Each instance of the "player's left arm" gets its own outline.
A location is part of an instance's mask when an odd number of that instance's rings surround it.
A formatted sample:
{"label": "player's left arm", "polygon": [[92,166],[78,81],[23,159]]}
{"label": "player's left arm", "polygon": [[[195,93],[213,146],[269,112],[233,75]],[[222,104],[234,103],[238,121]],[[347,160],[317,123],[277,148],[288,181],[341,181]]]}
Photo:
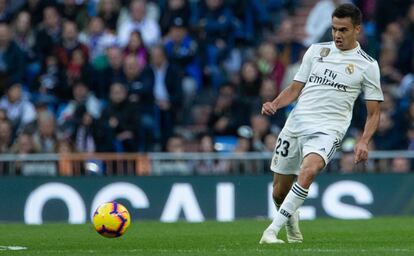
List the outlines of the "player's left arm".
{"label": "player's left arm", "polygon": [[361,137],[355,147],[355,163],[359,163],[368,159],[368,146],[369,142],[374,134],[379,124],[380,116],[380,101],[366,100],[367,114],[367,118],[365,124],[364,131]]}
{"label": "player's left arm", "polygon": [[380,116],[380,102],[384,101],[383,95],[380,84],[380,73],[378,64],[376,61],[369,64],[363,75],[363,89],[365,96],[367,111],[367,118],[365,124],[364,130],[362,135],[355,147],[355,163],[359,163],[368,159],[368,146],[369,142],[374,134],[379,124]]}

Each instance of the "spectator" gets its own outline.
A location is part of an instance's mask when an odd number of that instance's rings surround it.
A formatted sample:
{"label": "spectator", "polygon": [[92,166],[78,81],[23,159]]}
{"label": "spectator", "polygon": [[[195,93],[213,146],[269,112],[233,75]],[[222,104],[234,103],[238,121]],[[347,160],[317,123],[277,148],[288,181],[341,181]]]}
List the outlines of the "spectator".
{"label": "spectator", "polygon": [[[342,142],[341,147],[337,149],[339,153],[335,153],[340,156],[339,157],[339,161],[338,172],[344,174],[349,174],[353,172],[361,171],[360,166],[355,165],[354,151],[355,143],[356,145],[357,138],[353,137],[349,136],[351,137],[344,138]],[[332,167],[332,162],[331,165]]]}
{"label": "spectator", "polygon": [[126,86],[120,83],[113,83],[110,88],[110,100],[108,106],[103,110],[102,121],[111,129],[116,141],[115,145],[118,152],[133,152],[138,150],[136,133],[137,134],[139,115],[139,111],[137,114],[136,108],[128,99],[128,92]]}
{"label": "spectator", "polygon": [[[229,162],[225,160],[221,160],[217,159],[213,160],[207,159],[204,159],[196,161],[194,169],[196,174],[203,175],[217,175],[228,174],[229,170]],[[202,134],[199,138],[199,146],[198,151],[201,153],[212,153],[216,152],[214,148],[214,144],[213,137],[208,134]]]}
{"label": "spectator", "polygon": [[383,48],[387,48],[398,49],[404,37],[403,33],[403,29],[400,22],[395,21],[388,24],[387,25],[384,31],[381,35],[381,41]]}
{"label": "spectator", "polygon": [[259,152],[266,151],[265,139],[266,135],[270,133],[270,123],[267,117],[263,115],[259,114],[255,114],[250,117],[250,124],[252,131],[252,149]]}
{"label": "spectator", "polygon": [[208,123],[211,112],[211,106],[207,104],[199,104],[197,105],[193,105],[190,110],[189,108],[190,114],[191,115],[185,116],[182,117],[186,120],[182,124],[185,125],[185,130],[191,133],[192,134],[198,134],[205,133],[209,131]]}
{"label": "spectator", "polygon": [[164,147],[168,138],[172,135],[173,129],[173,125],[177,119],[175,118],[180,114],[183,100],[182,89],[182,80],[180,71],[173,65],[170,65],[165,54],[163,46],[159,45],[151,49],[151,67],[154,77],[154,96],[156,105],[159,111],[159,127],[162,127],[161,132],[161,142]]}
{"label": "spectator", "polygon": [[[13,133],[11,124],[7,117],[6,111],[4,109],[0,109],[0,154],[5,154],[10,153],[10,149],[13,141]],[[7,173],[8,171],[9,166],[10,166],[8,162],[3,161],[1,162],[0,163],[0,174],[3,175]]]}
{"label": "spectator", "polygon": [[47,112],[43,112],[38,115],[37,124],[37,130],[33,136],[34,143],[38,149],[40,153],[55,153],[57,142],[57,135],[56,131],[55,118],[51,113]]}
{"label": "spectator", "polygon": [[143,39],[143,41],[146,47],[150,47],[154,45],[160,41],[161,34],[159,25],[155,21],[150,19],[146,17],[146,0],[132,0],[130,6],[130,19],[120,24],[118,31],[118,39],[121,46],[125,46],[129,39],[130,35],[132,31],[136,30],[140,31]]}
{"label": "spectator", "polygon": [[65,21],[63,24],[62,41],[55,50],[55,53],[58,59],[60,66],[64,69],[68,68],[71,63],[72,59],[74,55],[73,54],[76,50],[80,50],[86,63],[89,62],[89,51],[88,47],[80,42],[79,39],[78,30],[75,23],[71,21]]}
{"label": "spectator", "polygon": [[75,149],[78,152],[111,152],[114,150],[111,133],[106,125],[101,123],[89,113],[85,105],[79,105],[75,110],[73,118],[75,128],[72,137],[72,141],[74,141]]}
{"label": "spectator", "polygon": [[279,93],[290,85],[290,84],[294,79],[294,77],[298,71],[300,67],[302,58],[305,53],[305,48],[303,48],[299,51],[299,55],[297,61],[286,66],[286,69],[284,73],[282,82],[277,93]]}
{"label": "spectator", "polygon": [[149,67],[142,69],[138,69],[140,68],[135,57],[131,56],[127,56],[124,61],[124,67],[123,65],[124,75],[124,82],[128,87],[130,94],[130,100],[139,104],[143,111],[151,111],[155,104],[153,91],[154,89],[154,78]]}
{"label": "spectator", "polygon": [[91,82],[90,75],[92,71],[92,67],[90,66],[86,56],[84,52],[80,49],[75,49],[71,54],[70,60],[67,67],[66,74],[66,79],[67,85],[69,90],[64,91],[63,95],[61,95],[61,98],[68,98],[64,96],[70,94],[70,87],[72,87],[75,82],[81,80],[86,82],[84,83],[90,84]]}
{"label": "spectator", "polygon": [[236,135],[237,128],[242,125],[247,123],[245,115],[244,105],[236,99],[235,89],[230,85],[223,85],[220,89],[219,93],[215,102],[211,113],[209,119],[209,126],[214,135]]}
{"label": "spectator", "polygon": [[155,106],[154,88],[155,79],[154,74],[149,65],[142,70],[140,70],[137,64],[137,59],[132,56],[127,56],[124,61],[124,79],[123,83],[127,85],[129,92],[129,100],[136,105],[140,115],[139,141],[143,142],[143,148],[139,149],[145,151],[159,147],[160,139],[160,129],[159,124],[156,119]]}
{"label": "spectator", "polygon": [[322,0],[317,3],[312,9],[309,14],[307,18],[305,28],[305,32],[307,33],[307,37],[304,41],[304,45],[309,47],[311,44],[319,42],[322,37],[326,34],[328,29],[330,33],[331,21],[331,16],[333,12],[338,6],[347,1],[339,0]]}
{"label": "spectator", "polygon": [[139,31],[135,31],[131,32],[129,40],[127,45],[124,51],[124,57],[128,56],[132,56],[136,58],[137,60],[138,69],[141,70],[145,67],[148,61],[148,53],[144,45],[141,34]]}
{"label": "spectator", "polygon": [[299,62],[300,60],[301,54],[303,50],[303,45],[295,30],[293,21],[291,17],[288,17],[283,20],[278,29],[274,38],[273,36],[273,41],[276,45],[279,57],[280,62],[286,67],[293,63]]}
{"label": "spectator", "polygon": [[342,152],[340,159],[339,172],[343,174],[348,174],[352,173],[356,171],[355,166],[355,164],[354,155],[352,151],[348,151],[346,152]]}
{"label": "spectator", "polygon": [[8,5],[8,0],[0,0],[0,22],[1,22],[9,23],[11,21],[12,17],[12,15],[9,10]]}
{"label": "spectator", "polygon": [[394,150],[401,149],[406,147],[405,143],[400,143],[402,142],[399,130],[397,129],[396,125],[388,113],[381,111],[380,120],[379,126],[376,133],[373,137],[373,140],[375,144],[375,148],[378,150]]}
{"label": "spectator", "polygon": [[[265,102],[270,101],[276,97],[277,95],[277,91],[276,86],[274,81],[269,79],[264,79],[260,88],[259,96],[250,106],[251,114],[253,114],[259,110],[261,109],[261,105]],[[280,109],[277,114],[270,117],[268,117],[272,127],[283,127],[287,117],[286,110],[286,108],[282,109]]]}
{"label": "spectator", "polygon": [[64,107],[58,118],[58,123],[61,125],[69,125],[70,128],[74,121],[74,116],[76,109],[81,106],[85,106],[86,110],[94,119],[98,119],[101,114],[101,104],[94,94],[89,90],[88,85],[81,81],[77,81],[74,85],[72,89],[73,95],[73,99],[66,105]]}
{"label": "spectator", "polygon": [[20,10],[20,12],[25,12],[30,13],[32,17],[31,21],[32,27],[38,27],[38,25],[42,22],[43,16],[43,11],[48,3],[50,1],[46,0],[27,0],[28,1],[25,1]]}
{"label": "spectator", "polygon": [[408,146],[407,150],[414,150],[414,123],[410,123],[408,127],[407,135],[408,141]]}
{"label": "spectator", "polygon": [[39,59],[39,54],[35,52],[35,34],[34,30],[32,26],[32,18],[31,14],[25,11],[21,11],[17,16],[14,22],[14,39],[24,54],[24,58],[27,66],[24,72],[25,77],[23,80],[26,85],[31,85],[39,73],[41,69],[41,65]]}
{"label": "spectator", "polygon": [[167,0],[163,7],[162,5],[161,8],[161,13],[160,24],[162,35],[167,35],[171,27],[171,24],[175,21],[173,20],[181,19],[182,23],[185,27],[187,27],[190,21],[191,17],[191,11],[190,7],[189,2],[188,0]]}
{"label": "spectator", "polygon": [[62,139],[57,142],[56,148],[56,152],[59,154],[59,160],[58,165],[59,175],[62,176],[73,176],[74,169],[73,166],[73,162],[69,157],[68,159],[68,154],[74,153],[74,151],[72,143],[67,139]]}
{"label": "spectator", "polygon": [[[236,174],[250,174],[255,173],[258,171],[257,167],[258,163],[255,161],[247,160],[241,159],[243,160],[232,160],[231,163],[231,170]],[[253,151],[253,147],[251,138],[249,137],[241,136],[239,135],[237,139],[237,143],[235,148],[233,152],[239,154],[244,153],[248,153]]]}
{"label": "spectator", "polygon": [[[23,132],[19,134],[11,148],[10,152],[17,155],[21,158],[29,154],[39,153],[38,152],[38,150],[35,145],[33,141],[32,134],[25,132]],[[29,174],[31,169],[32,168],[26,168],[31,164],[23,161],[16,161],[14,164],[14,171],[15,171],[14,175],[20,175]]]}
{"label": "spectator", "polygon": [[[5,107],[7,111],[0,111],[0,152],[8,152],[17,134],[33,132],[34,148],[39,147],[40,152],[53,152],[58,130],[48,114],[35,112],[33,104],[39,109],[46,106],[59,117],[59,128],[63,129],[63,137],[83,151],[151,151],[166,150],[168,138],[177,131],[190,141],[185,147],[197,150],[202,142],[205,151],[212,152],[212,136],[224,136],[229,146],[239,140],[238,152],[254,150],[273,152],[278,128],[282,126],[292,106],[279,110],[277,114],[265,120],[257,113],[263,102],[271,100],[291,82],[298,69],[305,50],[302,44],[304,37],[302,26],[307,8],[297,9],[299,1],[264,0],[260,1],[244,0],[164,0],[160,1],[132,0],[50,0],[0,1],[0,107]],[[381,104],[382,122],[373,140],[379,150],[414,149],[414,85],[413,38],[414,4],[406,0],[377,1],[376,20],[372,12],[374,1],[357,2],[366,12],[363,35],[359,40],[364,51],[376,53],[380,64],[385,101]],[[308,19],[313,28],[307,40],[319,41],[330,35],[330,25],[319,22],[324,14],[330,16],[329,9],[325,8],[347,0],[318,1]],[[352,140],[363,128],[366,112],[364,101],[362,97],[356,100],[349,136]],[[368,161],[367,171],[380,170],[405,169],[403,161]],[[352,160],[347,148],[338,164],[342,171],[360,172],[363,166],[352,166]],[[240,167],[246,172],[261,170],[260,163]],[[218,168],[215,162],[206,162],[201,168],[207,174],[209,168]],[[154,18],[154,8],[158,2],[161,13],[159,21]],[[214,134],[202,140],[194,139],[204,133]],[[161,40],[161,27],[165,52],[158,44]],[[124,20],[122,6],[129,17]],[[86,17],[86,4],[91,15]],[[35,131],[36,115],[39,129]],[[101,116],[101,104],[106,106]],[[88,27],[82,30],[88,21]]]}
{"label": "spectator", "polygon": [[273,152],[275,148],[277,139],[279,134],[269,133],[265,136],[264,141],[264,151],[267,152]]}
{"label": "spectator", "polygon": [[[23,53],[17,44],[12,40],[11,36],[11,32],[9,26],[5,23],[0,23],[0,87],[4,86],[7,80],[14,83],[22,83],[25,67],[25,61]],[[4,93],[4,88],[0,88],[0,93]]]}
{"label": "spectator", "polygon": [[396,21],[400,19],[405,15],[407,10],[409,9],[410,1],[402,0],[377,0],[376,3],[376,16],[377,30],[379,34],[386,29],[386,26],[390,23],[394,21]]}
{"label": "spectator", "polygon": [[277,94],[281,93],[281,85],[284,75],[285,71],[285,67],[278,58],[278,54],[275,46],[270,42],[263,42],[259,47],[258,54],[259,60],[258,58],[257,65],[258,69],[262,76],[262,77],[272,79],[276,84]]}
{"label": "spectator", "polygon": [[272,24],[272,17],[275,21],[275,26],[278,22],[278,20],[282,14],[280,9],[282,1],[277,0],[263,1],[239,0],[228,0],[226,2],[234,12],[235,17],[237,18],[236,23],[236,30],[235,35],[237,39],[242,41],[246,45],[256,45],[256,43],[262,40],[266,32],[271,28]]}
{"label": "spectator", "polygon": [[7,110],[5,109],[0,108],[0,122],[3,121],[8,121],[7,114]]}
{"label": "spectator", "polygon": [[155,175],[189,175],[193,174],[191,169],[187,162],[182,160],[178,157],[180,154],[185,152],[184,139],[178,135],[174,135],[168,139],[166,147],[166,152],[174,154],[177,158],[174,160],[167,160],[162,162],[155,166],[152,173]]}
{"label": "spectator", "polygon": [[108,66],[101,70],[95,70],[95,74],[92,80],[93,86],[93,90],[98,97],[102,99],[107,99],[110,85],[115,82],[123,81],[124,77],[123,60],[122,51],[119,47],[115,46],[110,46],[106,51],[106,57],[108,64]]}
{"label": "spectator", "polygon": [[13,36],[14,40],[23,52],[25,56],[25,62],[35,64],[36,66],[32,65],[30,71],[32,72],[26,75],[34,76],[39,70],[39,65],[37,62],[37,56],[34,51],[35,41],[35,37],[34,32],[31,25],[31,17],[30,13],[23,11],[18,14],[15,20],[13,28]]}
{"label": "spectator", "polygon": [[60,6],[62,17],[67,20],[74,22],[79,30],[83,30],[86,26],[88,17],[88,14],[86,9],[85,2],[82,2],[74,0],[63,0],[61,6]]}
{"label": "spectator", "polygon": [[41,101],[51,107],[52,110],[56,110],[58,103],[58,97],[62,97],[62,91],[67,87],[64,73],[59,68],[57,58],[52,55],[46,57],[44,64],[41,69],[40,74],[33,82],[30,88],[31,95],[35,103]]}
{"label": "spectator", "polygon": [[242,66],[240,73],[241,78],[241,82],[239,88],[240,98],[242,99],[248,104],[254,101],[259,95],[260,88],[261,84],[261,79],[259,71],[257,66],[255,62],[251,61],[246,61]]}
{"label": "spectator", "polygon": [[79,36],[79,41],[83,44],[88,47],[90,54],[90,61],[95,69],[103,69],[105,64],[103,58],[105,55],[105,51],[109,46],[113,45],[117,38],[112,34],[107,32],[104,25],[103,20],[99,17],[92,17],[89,22],[88,26],[85,32],[82,32]]}
{"label": "spectator", "polygon": [[104,22],[104,26],[108,31],[110,33],[114,35],[116,31],[120,8],[120,4],[118,0],[99,0],[97,8],[97,16],[101,18]]}
{"label": "spectator", "polygon": [[44,9],[43,14],[43,20],[36,33],[35,47],[35,51],[38,55],[42,64],[45,60],[46,56],[52,55],[54,50],[58,45],[60,43],[62,30],[61,23],[61,18],[55,6],[49,6]]}
{"label": "spectator", "polygon": [[30,133],[23,132],[18,135],[18,136],[15,142],[12,146],[11,149],[11,153],[17,154],[21,156],[23,156],[29,154],[37,153],[38,151],[33,141],[32,136]]}
{"label": "spectator", "polygon": [[253,147],[251,137],[253,135],[249,134],[247,136],[243,134],[238,134],[238,136],[236,146],[234,149],[234,152],[237,153],[242,153],[251,152],[253,151]]}
{"label": "spectator", "polygon": [[412,46],[414,45],[414,3],[412,2],[408,10],[407,14],[405,27],[403,28],[401,44],[399,45],[398,54],[397,67],[403,75],[406,75],[414,70],[414,50]]}
{"label": "spectator", "polygon": [[18,83],[10,85],[6,93],[0,100],[0,109],[5,109],[7,112],[7,118],[11,121],[13,129],[13,134],[23,130],[27,126],[35,121],[36,117],[35,109],[33,105],[27,98],[23,96],[22,85]]}
{"label": "spectator", "polygon": [[[176,17],[172,22],[169,27],[169,31],[166,39],[164,44],[167,56],[172,65],[177,65],[185,72],[185,76],[189,76],[196,82],[197,86],[196,90],[200,91],[202,86],[202,74],[200,65],[198,57],[198,45],[196,41],[190,35],[186,26],[183,19]],[[191,91],[189,94],[191,95]]]}
{"label": "spectator", "polygon": [[[270,100],[275,98],[278,95],[276,85],[274,80],[270,79],[264,79],[261,84],[259,94],[261,103],[266,102]],[[254,108],[257,109],[261,109],[259,108]]]}
{"label": "spectator", "polygon": [[233,23],[234,17],[232,11],[224,5],[223,0],[204,0],[202,4],[200,4],[199,17],[197,25],[200,29],[199,37],[203,40],[205,51],[205,56],[206,66],[209,71],[207,72],[218,72],[214,70],[216,66],[228,57],[231,49],[234,45],[234,28]]}
{"label": "spectator", "polygon": [[[5,120],[1,120],[0,123],[0,153],[7,153],[11,150],[10,149],[13,139],[13,133],[11,123],[7,119]],[[1,167],[3,165],[0,165],[0,169]]]}
{"label": "spectator", "polygon": [[399,59],[405,58],[405,53],[401,53],[400,57],[398,50],[402,44],[403,38],[403,32],[401,27],[398,22],[393,22],[388,24],[384,32],[381,37],[382,41],[382,46],[379,58],[379,61],[381,69],[381,78],[384,82],[393,84],[398,83],[402,80],[403,75],[397,68],[399,63]]}
{"label": "spectator", "polygon": [[392,160],[391,169],[392,172],[395,173],[406,173],[411,171],[410,162],[407,158],[397,157]]}

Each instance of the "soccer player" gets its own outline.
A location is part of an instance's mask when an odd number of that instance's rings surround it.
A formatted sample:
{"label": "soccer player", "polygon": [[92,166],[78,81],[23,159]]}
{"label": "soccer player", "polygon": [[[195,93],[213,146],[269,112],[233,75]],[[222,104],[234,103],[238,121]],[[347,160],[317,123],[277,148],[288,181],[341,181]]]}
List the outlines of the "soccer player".
{"label": "soccer player", "polygon": [[264,103],[262,107],[262,114],[269,115],[274,115],[277,110],[297,100],[297,104],[290,114],[286,123],[278,138],[270,169],[274,172],[274,182],[273,197],[278,211],[271,224],[263,233],[260,243],[284,243],[277,237],[281,228],[286,224],[288,242],[302,242],[303,238],[298,225],[299,218],[297,209],[302,205],[307,196],[309,187],[317,175],[329,163],[346,132],[350,123],[352,116],[353,105],[359,94],[363,91],[367,109],[367,118],[362,136],[354,148],[355,156],[355,164],[367,160],[368,156],[368,144],[379,123],[380,111],[380,103],[383,99],[383,95],[380,85],[380,77],[378,63],[362,50],[356,39],[361,30],[361,12],[357,7],[351,4],[343,4],[336,8],[332,15],[332,31],[333,41],[311,45],[305,54],[300,68],[291,84],[277,97],[271,102]]}

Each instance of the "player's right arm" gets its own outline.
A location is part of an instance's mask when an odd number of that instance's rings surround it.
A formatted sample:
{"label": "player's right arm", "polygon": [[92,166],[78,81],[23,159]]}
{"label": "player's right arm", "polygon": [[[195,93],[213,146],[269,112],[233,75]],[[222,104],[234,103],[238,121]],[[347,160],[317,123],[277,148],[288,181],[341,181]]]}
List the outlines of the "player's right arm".
{"label": "player's right arm", "polygon": [[302,90],[305,85],[304,83],[297,81],[293,81],[290,85],[279,94],[273,101],[264,103],[262,107],[262,114],[267,115],[271,115],[275,114],[277,110],[286,106],[295,101],[299,96]]}
{"label": "player's right arm", "polygon": [[271,115],[275,114],[277,110],[288,105],[293,102],[298,98],[308,79],[312,66],[312,57],[314,50],[313,44],[305,53],[299,70],[295,76],[293,82],[284,90],[271,102],[267,102],[263,104],[262,109],[262,114],[267,115]]}

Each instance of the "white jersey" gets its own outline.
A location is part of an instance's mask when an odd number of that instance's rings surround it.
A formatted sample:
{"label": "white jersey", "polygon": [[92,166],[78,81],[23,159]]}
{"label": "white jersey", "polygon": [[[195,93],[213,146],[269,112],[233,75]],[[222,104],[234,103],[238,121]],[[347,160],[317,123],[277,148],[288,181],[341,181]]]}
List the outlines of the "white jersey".
{"label": "white jersey", "polygon": [[286,123],[284,129],[290,136],[298,136],[307,135],[320,132],[330,134],[342,139],[350,125],[354,103],[360,93],[363,92],[366,100],[383,101],[383,94],[380,85],[380,76],[378,63],[361,49],[359,45],[355,48],[347,51],[342,51],[336,48],[334,42],[326,42],[328,43],[313,44],[304,55],[302,65],[293,80],[305,83],[305,86],[301,92],[295,107],[290,114]]}

